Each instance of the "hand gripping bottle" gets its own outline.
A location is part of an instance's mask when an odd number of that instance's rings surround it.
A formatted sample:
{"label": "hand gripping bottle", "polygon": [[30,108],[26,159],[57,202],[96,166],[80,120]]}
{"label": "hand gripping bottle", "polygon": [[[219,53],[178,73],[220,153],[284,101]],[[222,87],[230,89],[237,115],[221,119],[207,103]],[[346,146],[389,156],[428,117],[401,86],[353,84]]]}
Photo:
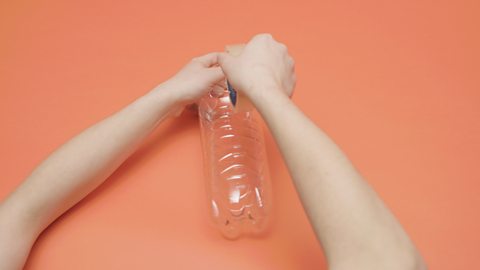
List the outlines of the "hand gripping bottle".
{"label": "hand gripping bottle", "polygon": [[[233,89],[228,82],[224,82],[226,87],[223,91],[212,91],[200,99],[198,106],[203,147],[204,167],[208,196],[211,206],[212,215],[215,223],[226,238],[234,239],[244,235],[258,235],[266,229],[271,197],[271,190],[262,131],[258,121],[259,117],[257,112],[247,99]],[[235,56],[241,52],[241,45],[227,46],[227,51]]]}

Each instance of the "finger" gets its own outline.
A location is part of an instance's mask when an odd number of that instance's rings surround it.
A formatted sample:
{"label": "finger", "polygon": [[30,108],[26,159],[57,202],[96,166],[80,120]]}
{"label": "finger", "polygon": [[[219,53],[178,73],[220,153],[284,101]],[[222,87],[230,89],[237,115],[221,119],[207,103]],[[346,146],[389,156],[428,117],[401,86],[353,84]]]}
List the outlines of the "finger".
{"label": "finger", "polygon": [[212,92],[214,96],[218,97],[222,95],[225,91],[226,90],[225,87],[224,82],[223,84],[217,83],[212,87],[211,93]]}
{"label": "finger", "polygon": [[210,67],[218,63],[218,52],[213,52],[197,57],[193,58],[192,61],[195,61],[200,63],[205,67]]}
{"label": "finger", "polygon": [[184,106],[179,106],[174,108],[169,112],[168,116],[173,117],[175,118],[180,116],[184,110]]}
{"label": "finger", "polygon": [[290,56],[287,56],[287,62],[289,66],[293,69],[294,69],[295,63],[294,59]]}
{"label": "finger", "polygon": [[213,67],[206,70],[209,81],[213,84],[217,83],[225,78],[225,76],[221,68],[219,67]]}
{"label": "finger", "polygon": [[233,45],[229,45],[225,46],[225,50],[229,55],[234,56],[239,56],[245,47],[245,44],[231,44]]}
{"label": "finger", "polygon": [[269,33],[260,33],[256,35],[251,39],[251,41],[256,40],[273,40],[273,36]]}
{"label": "finger", "polygon": [[223,77],[223,79],[216,82],[213,87],[215,87],[222,88],[226,90],[227,88],[226,83],[224,79]]}
{"label": "finger", "polygon": [[218,59],[218,63],[220,66],[224,71],[229,70],[232,61],[234,57],[227,53],[219,53],[217,57]]}

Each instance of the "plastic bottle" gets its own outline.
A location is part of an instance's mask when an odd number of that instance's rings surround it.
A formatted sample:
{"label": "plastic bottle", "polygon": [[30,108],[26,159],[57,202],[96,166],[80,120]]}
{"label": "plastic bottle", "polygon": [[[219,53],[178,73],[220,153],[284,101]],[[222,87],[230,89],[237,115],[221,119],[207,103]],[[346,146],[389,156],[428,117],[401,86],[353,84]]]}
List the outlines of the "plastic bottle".
{"label": "plastic bottle", "polygon": [[199,114],[202,137],[204,160],[204,166],[208,197],[210,201],[213,218],[225,238],[234,239],[246,234],[255,235],[262,233],[266,228],[271,197],[271,190],[262,131],[258,121],[259,117],[253,106],[243,106],[239,108],[232,104],[230,92],[226,89],[222,93],[211,92],[199,101]]}

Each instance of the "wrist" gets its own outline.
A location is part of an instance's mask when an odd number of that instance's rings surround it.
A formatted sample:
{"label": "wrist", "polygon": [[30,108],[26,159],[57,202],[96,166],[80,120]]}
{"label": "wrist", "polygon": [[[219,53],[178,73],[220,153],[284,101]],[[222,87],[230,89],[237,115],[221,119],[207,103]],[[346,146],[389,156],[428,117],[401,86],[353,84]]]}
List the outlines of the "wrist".
{"label": "wrist", "polygon": [[259,111],[267,109],[271,107],[280,107],[286,104],[291,102],[290,98],[288,97],[280,86],[275,85],[271,84],[272,85],[264,85],[253,88],[248,97],[255,106]]}
{"label": "wrist", "polygon": [[265,81],[261,81],[253,82],[252,85],[245,94],[252,100],[252,102],[256,100],[263,100],[268,98],[272,96],[280,95],[284,95],[285,91],[284,91],[282,86],[278,83],[273,80],[263,80]]}
{"label": "wrist", "polygon": [[166,105],[169,107],[174,107],[180,105],[181,101],[179,96],[178,95],[177,96],[173,87],[165,83],[163,83],[157,86],[148,93],[156,102]]}

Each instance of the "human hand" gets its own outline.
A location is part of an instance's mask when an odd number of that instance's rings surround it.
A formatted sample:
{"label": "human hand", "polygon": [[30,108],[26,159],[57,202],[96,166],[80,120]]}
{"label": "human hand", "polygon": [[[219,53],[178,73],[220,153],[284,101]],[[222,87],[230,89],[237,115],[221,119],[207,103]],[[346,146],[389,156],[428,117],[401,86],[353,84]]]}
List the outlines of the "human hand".
{"label": "human hand", "polygon": [[227,53],[220,53],[218,56],[218,62],[227,78],[234,88],[246,94],[253,101],[257,98],[262,98],[269,95],[270,91],[279,92],[289,96],[292,95],[296,80],[294,69],[294,62],[292,58],[288,53],[285,45],[274,40],[270,34],[260,34],[253,37],[245,47],[239,56],[233,56]]}
{"label": "human hand", "polygon": [[221,69],[217,64],[218,60],[218,53],[214,52],[208,54],[193,58],[190,62],[183,67],[178,73],[168,80],[159,86],[164,89],[161,91],[168,91],[178,107],[183,109],[183,106],[190,103],[193,103],[208,91],[214,88],[224,79],[224,75]]}

